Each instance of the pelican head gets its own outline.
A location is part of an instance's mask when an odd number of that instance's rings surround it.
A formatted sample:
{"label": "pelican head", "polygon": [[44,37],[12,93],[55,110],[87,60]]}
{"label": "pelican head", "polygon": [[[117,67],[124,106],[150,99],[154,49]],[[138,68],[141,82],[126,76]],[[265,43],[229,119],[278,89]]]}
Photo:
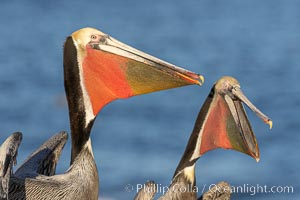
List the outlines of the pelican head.
{"label": "pelican head", "polygon": [[105,105],[117,99],[121,99],[162,90],[194,84],[201,85],[204,80],[203,76],[197,74],[181,68],[154,57],[122,43],[108,35],[94,28],[83,28],[70,35],[66,40],[64,47],[64,69],[65,87],[69,108],[71,123],[71,134],[78,132],[76,141],[72,146],[81,146],[88,140],[90,130],[97,115]]}
{"label": "pelican head", "polygon": [[217,148],[232,149],[249,155],[258,161],[260,157],[257,141],[249,121],[242,103],[246,104],[254,113],[272,128],[272,120],[264,114],[252,104],[250,100],[245,96],[241,90],[241,87],[238,81],[232,77],[225,76],[218,80],[213,87],[200,112],[198,119],[198,124],[201,119],[201,130],[197,133],[198,139],[198,149],[193,153],[193,158],[197,158],[201,155],[210,150]]}

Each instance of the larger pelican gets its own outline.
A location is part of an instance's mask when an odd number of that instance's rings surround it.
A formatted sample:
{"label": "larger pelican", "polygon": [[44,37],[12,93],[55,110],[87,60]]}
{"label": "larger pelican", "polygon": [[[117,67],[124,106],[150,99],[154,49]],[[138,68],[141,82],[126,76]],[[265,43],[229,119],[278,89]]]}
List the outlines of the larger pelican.
{"label": "larger pelican", "polygon": [[[195,165],[197,160],[207,152],[219,148],[235,150],[246,154],[258,161],[260,157],[257,141],[249,121],[242,103],[246,104],[260,118],[272,128],[272,120],[264,114],[252,104],[250,100],[243,94],[239,83],[235,78],[226,76],[220,79],[215,83],[210,92],[198,115],[193,131],[190,137],[184,153],[176,169],[168,191],[165,195],[159,198],[159,200],[197,200],[197,193],[195,173]],[[207,192],[202,198],[206,200],[212,200],[218,195],[218,200],[227,200],[230,198],[229,187],[225,182],[218,184],[218,188],[225,187],[224,193],[217,193],[221,191],[212,192],[212,190]],[[135,199],[152,199],[154,195],[148,197],[145,191],[141,191]]]}
{"label": "larger pelican", "polygon": [[65,87],[69,110],[72,143],[71,164],[68,170],[63,174],[51,176],[21,177],[15,176],[11,178],[10,185],[9,199],[21,199],[34,200],[38,199],[49,200],[67,199],[74,200],[94,200],[98,199],[98,191],[99,185],[97,169],[92,150],[90,135],[91,129],[95,119],[100,110],[107,104],[115,99],[126,98],[151,92],[194,84],[202,85],[203,77],[194,73],[178,67],[135,49],[122,43],[102,32],[93,28],[84,28],[75,32],[67,38],[64,47],[64,77]]}

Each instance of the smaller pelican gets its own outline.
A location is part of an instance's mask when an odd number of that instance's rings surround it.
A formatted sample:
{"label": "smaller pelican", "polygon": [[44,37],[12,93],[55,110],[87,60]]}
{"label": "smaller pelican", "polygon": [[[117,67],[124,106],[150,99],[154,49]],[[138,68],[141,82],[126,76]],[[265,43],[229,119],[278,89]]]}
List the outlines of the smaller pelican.
{"label": "smaller pelican", "polygon": [[[241,90],[239,82],[235,78],[226,76],[220,79],[215,83],[199,113],[192,133],[184,153],[175,172],[167,193],[158,199],[161,200],[193,200],[197,199],[195,169],[195,163],[205,153],[216,148],[231,149],[244,153],[251,156],[257,161],[259,161],[259,151],[257,142],[244,108],[242,102],[246,104],[253,112],[272,128],[272,122],[270,118],[265,115],[251,103]],[[219,200],[229,199],[231,195],[226,192],[220,194],[214,193],[214,194],[219,196]],[[210,198],[212,191],[209,191],[202,199],[213,199],[215,198]],[[223,187],[225,183],[219,183],[218,186]]]}

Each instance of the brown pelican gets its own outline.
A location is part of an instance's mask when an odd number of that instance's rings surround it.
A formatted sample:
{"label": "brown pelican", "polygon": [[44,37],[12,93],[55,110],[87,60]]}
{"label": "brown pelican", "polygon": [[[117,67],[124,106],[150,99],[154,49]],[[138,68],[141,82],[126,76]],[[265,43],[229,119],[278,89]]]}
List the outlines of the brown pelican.
{"label": "brown pelican", "polygon": [[134,198],[134,200],[152,200],[154,197],[156,193],[157,189],[157,184],[153,181],[149,181],[147,182],[146,182],[136,195]]}
{"label": "brown pelican", "polygon": [[45,142],[27,158],[24,162],[16,171],[13,175],[14,176],[20,178],[26,178],[31,177],[33,178],[39,175],[51,176],[55,174],[56,166],[60,156],[63,148],[66,142],[67,142],[68,136],[66,132],[61,132],[57,134],[56,134],[49,139]]}
{"label": "brown pelican", "polygon": [[104,33],[98,30],[91,28],[85,28],[77,31],[67,38],[64,47],[64,73],[65,87],[69,110],[72,143],[71,164],[68,170],[63,174],[51,176],[41,176],[21,178],[16,177],[10,181],[11,188],[18,188],[9,193],[9,199],[34,199],[55,200],[59,199],[86,200],[94,200],[98,199],[98,191],[99,185],[97,168],[93,155],[90,136],[90,132],[96,117],[99,112],[105,105],[114,100],[148,93],[156,91],[194,84],[202,85],[203,77],[194,73],[178,67],[142,52],[124,44]]}
{"label": "brown pelican", "polygon": [[[12,167],[16,162],[17,151],[22,139],[22,133],[16,132],[7,138],[0,148],[0,200],[12,199],[8,193],[14,193],[15,191],[20,189],[21,184],[8,184],[17,181],[30,177],[34,178],[34,177],[43,175],[50,176],[55,174],[56,165],[59,158],[62,150],[67,140],[67,133],[63,132],[55,135],[49,139],[43,144],[34,152],[30,155],[26,161],[21,165],[17,171],[13,175]],[[21,198],[15,198],[13,199],[23,199]]]}
{"label": "brown pelican", "polygon": [[222,181],[215,185],[210,185],[214,187],[212,187],[200,197],[199,196],[198,200],[230,200],[231,194],[231,186],[226,182]]}
{"label": "brown pelican", "polygon": [[[193,130],[184,153],[176,169],[168,191],[165,195],[159,198],[159,200],[183,200],[188,199],[190,200],[197,199],[197,193],[195,173],[195,165],[197,160],[205,153],[216,148],[231,149],[244,153],[251,156],[258,161],[260,159],[258,145],[254,134],[242,103],[244,103],[266,123],[272,128],[272,121],[251,103],[241,90],[239,82],[235,78],[229,77],[223,77],[215,83],[199,113]],[[216,192],[209,191],[202,199],[214,199],[210,197],[212,193],[220,196],[219,199],[224,200],[230,198],[230,193],[226,192],[219,194]],[[224,183],[219,183],[218,187],[223,187]]]}
{"label": "brown pelican", "polygon": [[9,184],[10,178],[12,171],[12,167],[16,162],[17,151],[22,139],[22,134],[18,132],[14,133],[6,139],[0,147],[0,200],[6,200],[8,197]]}

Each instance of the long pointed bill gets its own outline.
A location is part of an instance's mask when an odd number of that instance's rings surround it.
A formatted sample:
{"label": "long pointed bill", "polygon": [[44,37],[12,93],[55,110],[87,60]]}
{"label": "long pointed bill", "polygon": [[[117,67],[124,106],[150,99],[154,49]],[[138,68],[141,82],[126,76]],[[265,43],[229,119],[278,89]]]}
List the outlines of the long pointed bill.
{"label": "long pointed bill", "polygon": [[[197,119],[194,130],[189,142],[190,150],[195,149],[190,159],[196,159],[208,151],[218,148],[231,149],[247,154],[259,161],[259,151],[256,139],[242,103],[243,102],[250,108],[266,123],[272,126],[272,121],[252,104],[241,91],[238,86],[224,92],[224,89],[229,85],[236,85],[237,81],[230,77],[226,77],[219,80],[212,89],[210,94],[207,99],[200,112]],[[227,88],[232,88],[231,86]]]}
{"label": "long pointed bill", "polygon": [[269,125],[270,129],[272,129],[273,123],[271,119],[264,114],[255,106],[252,103],[243,93],[239,87],[235,87],[234,89],[233,87],[232,93],[250,108],[253,112],[267,124]]}
{"label": "long pointed bill", "polygon": [[116,40],[106,35],[101,38],[100,42],[91,42],[87,48],[82,64],[85,84],[93,106],[93,111],[95,116],[103,106],[115,99],[122,98],[126,98],[132,96],[173,88],[194,84],[202,85],[204,80],[203,76],[194,73],[178,67],[135,49]]}
{"label": "long pointed bill", "polygon": [[123,56],[147,65],[150,66],[155,69],[166,73],[172,76],[177,77],[183,80],[189,84],[195,84],[202,85],[204,81],[204,77],[169,63],[159,59],[155,57],[140,51],[125,44],[111,37],[108,37],[106,41],[106,45],[99,45],[100,49],[109,52],[122,56]]}

